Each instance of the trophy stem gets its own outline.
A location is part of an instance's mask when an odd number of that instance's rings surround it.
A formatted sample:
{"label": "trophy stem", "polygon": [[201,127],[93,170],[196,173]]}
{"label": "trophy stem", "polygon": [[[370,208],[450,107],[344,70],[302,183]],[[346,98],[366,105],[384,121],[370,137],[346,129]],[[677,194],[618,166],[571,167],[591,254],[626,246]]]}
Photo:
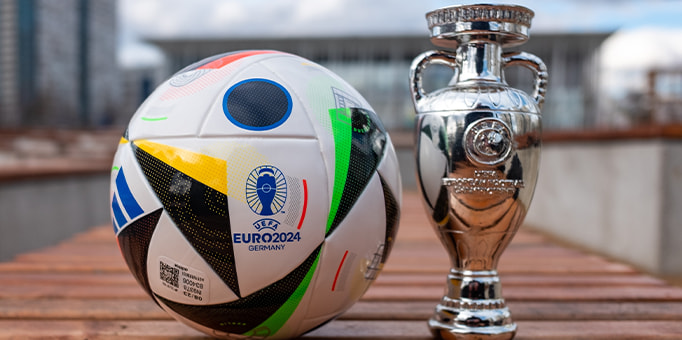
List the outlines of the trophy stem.
{"label": "trophy stem", "polygon": [[436,338],[447,340],[472,340],[476,339],[497,340],[512,339],[516,331],[516,325],[512,322],[510,312],[501,296],[501,285],[497,271],[462,271],[451,269],[447,282],[447,293],[438,304],[434,315],[429,321],[429,327]]}

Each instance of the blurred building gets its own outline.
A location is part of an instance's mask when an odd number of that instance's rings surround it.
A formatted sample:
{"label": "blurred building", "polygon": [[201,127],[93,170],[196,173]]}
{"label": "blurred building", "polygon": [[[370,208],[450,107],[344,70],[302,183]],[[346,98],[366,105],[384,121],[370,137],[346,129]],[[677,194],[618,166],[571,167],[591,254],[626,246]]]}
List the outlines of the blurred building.
{"label": "blurred building", "polygon": [[32,126],[94,126],[108,123],[114,115],[120,98],[120,90],[116,52],[117,35],[116,28],[116,0],[0,0],[0,127]]}
{"label": "blurred building", "polygon": [[[325,66],[337,73],[359,90],[375,109],[389,129],[411,129],[415,117],[409,91],[408,73],[412,60],[421,53],[435,48],[426,36],[376,36],[372,37],[321,37],[261,39],[154,39],[149,41],[163,50],[167,58],[166,72],[167,76],[200,59],[228,51],[251,49],[273,49],[292,53],[308,58]],[[599,80],[599,48],[610,33],[580,34],[533,34],[528,42],[517,49],[535,54],[544,60],[550,71],[550,86],[543,112],[545,128],[560,129],[581,128],[592,124],[596,113],[595,99]],[[506,70],[507,81],[514,86],[530,91],[534,82],[530,71],[519,68]],[[435,67],[425,75],[425,86],[427,90],[445,86],[452,75],[452,71]]]}
{"label": "blurred building", "polygon": [[648,71],[646,75],[647,79],[647,87],[646,92],[640,100],[640,107],[643,107],[643,123],[648,124],[655,122],[665,123],[678,122],[682,122],[682,67],[678,67],[674,68],[653,68]]}

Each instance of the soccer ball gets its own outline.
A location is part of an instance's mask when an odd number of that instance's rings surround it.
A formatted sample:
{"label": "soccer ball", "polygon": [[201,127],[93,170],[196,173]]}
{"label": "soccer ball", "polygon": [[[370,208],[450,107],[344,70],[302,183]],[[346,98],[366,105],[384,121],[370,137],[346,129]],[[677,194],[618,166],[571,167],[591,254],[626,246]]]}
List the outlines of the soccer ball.
{"label": "soccer ball", "polygon": [[183,323],[214,336],[228,338],[288,338],[298,336],[340,315],[361,297],[380,272],[395,241],[401,201],[401,185],[397,158],[388,134],[366,100],[340,77],[319,65],[298,56],[275,51],[254,50],[217,55],[187,67],[159,86],[137,110],[120,142],[112,167],[110,197],[113,225],[123,257],[138,282],[160,307]]}

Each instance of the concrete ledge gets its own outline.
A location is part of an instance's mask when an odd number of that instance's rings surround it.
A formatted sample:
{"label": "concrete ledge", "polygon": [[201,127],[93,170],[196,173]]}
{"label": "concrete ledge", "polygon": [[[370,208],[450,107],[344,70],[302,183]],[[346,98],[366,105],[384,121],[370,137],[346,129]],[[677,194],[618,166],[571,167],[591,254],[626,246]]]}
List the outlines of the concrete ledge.
{"label": "concrete ledge", "polygon": [[525,222],[538,230],[543,230],[564,240],[625,261],[655,274],[677,276],[682,275],[682,141],[677,133],[664,135],[653,134],[634,138],[622,134],[616,138],[612,137],[557,139],[548,138],[543,148],[540,175],[533,202]]}
{"label": "concrete ledge", "polygon": [[55,178],[99,174],[109,174],[111,163],[110,157],[105,159],[52,159],[44,160],[36,159],[26,160],[10,164],[6,164],[0,167],[0,183],[6,182]]}

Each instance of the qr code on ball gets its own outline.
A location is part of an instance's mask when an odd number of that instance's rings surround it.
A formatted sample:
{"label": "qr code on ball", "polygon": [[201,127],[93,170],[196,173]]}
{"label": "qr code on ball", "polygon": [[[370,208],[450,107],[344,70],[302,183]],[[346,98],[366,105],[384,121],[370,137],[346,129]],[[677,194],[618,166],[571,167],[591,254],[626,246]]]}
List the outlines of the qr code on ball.
{"label": "qr code on ball", "polygon": [[167,264],[160,260],[160,279],[169,285],[179,288],[179,269],[171,265]]}

